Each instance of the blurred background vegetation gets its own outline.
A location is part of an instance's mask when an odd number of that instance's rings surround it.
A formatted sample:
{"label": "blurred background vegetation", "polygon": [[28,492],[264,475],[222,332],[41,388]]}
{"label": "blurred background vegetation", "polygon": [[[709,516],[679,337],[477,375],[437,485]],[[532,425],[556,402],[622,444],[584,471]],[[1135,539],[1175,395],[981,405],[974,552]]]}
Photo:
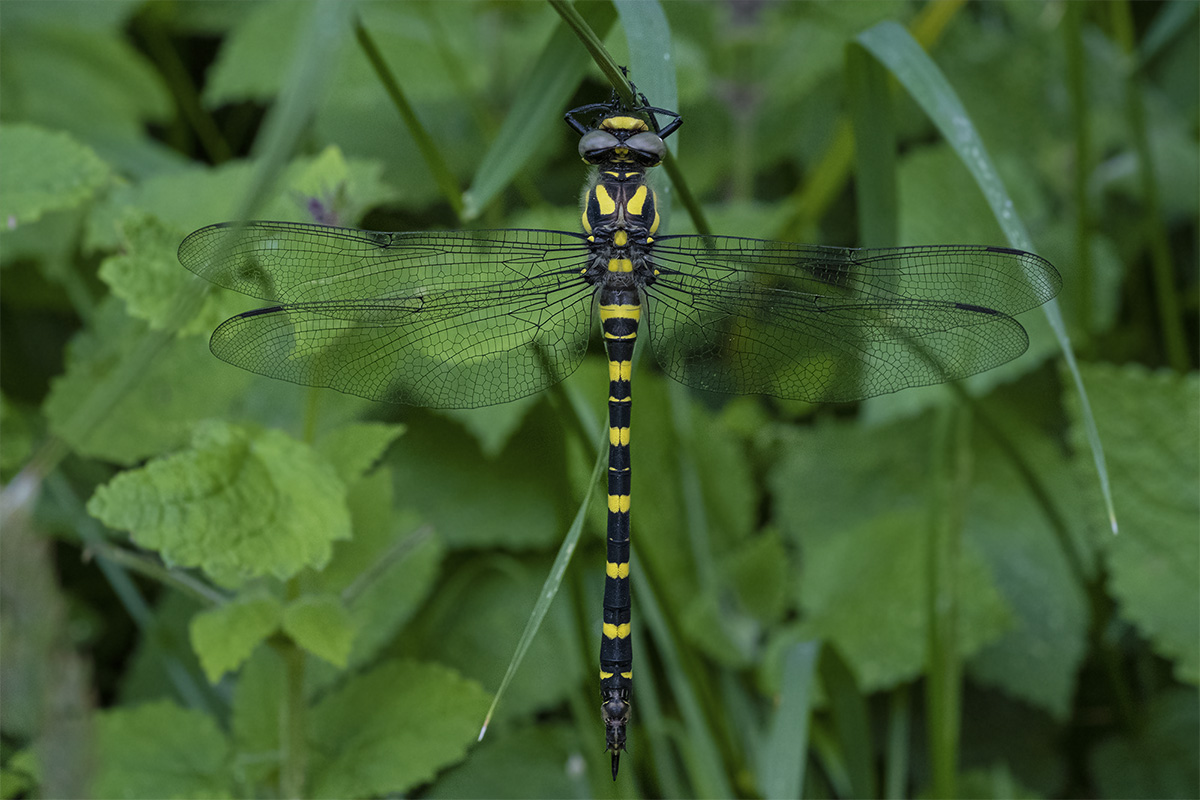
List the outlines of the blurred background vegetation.
{"label": "blurred background vegetation", "polygon": [[[1196,797],[1200,792],[1200,393],[1197,370],[1200,43],[1196,3],[665,2],[657,3],[579,3],[581,13],[652,101],[684,115],[674,159],[717,233],[842,245],[860,245],[863,204],[887,208],[898,244],[1007,243],[963,163],[898,85],[865,118],[897,131],[893,194],[870,195],[858,181],[847,85],[847,46],[877,22],[898,21],[923,45],[964,104],[1037,247],[1066,279],[1059,299],[1104,446],[1119,534],[1113,535],[1078,396],[1041,314],[1024,315],[1032,346],[1023,358],[967,383],[971,411],[942,386],[838,408],[751,398],[698,397],[667,381],[642,357],[635,380],[633,521],[636,689],[630,751],[614,788],[603,755],[595,679],[605,504],[587,506],[580,549],[482,744],[473,741],[572,518],[603,487],[592,479],[607,374],[600,344],[565,388],[501,407],[459,413],[384,406],[244,374],[208,355],[205,337],[220,320],[255,301],[206,291],[173,257],[189,230],[244,215],[396,231],[480,226],[576,229],[585,171],[561,113],[609,97],[609,85],[550,5],[532,2],[8,2],[0,6],[0,470],[3,480],[0,796],[693,796]],[[240,575],[188,555],[193,541],[265,516],[256,540],[230,539]],[[354,33],[357,20],[390,70],[424,134],[412,135]],[[269,538],[286,524],[313,550],[304,567],[282,573]],[[224,520],[195,523],[188,506],[219,496]],[[427,135],[452,180],[430,169]],[[671,232],[691,230],[677,208]]]}

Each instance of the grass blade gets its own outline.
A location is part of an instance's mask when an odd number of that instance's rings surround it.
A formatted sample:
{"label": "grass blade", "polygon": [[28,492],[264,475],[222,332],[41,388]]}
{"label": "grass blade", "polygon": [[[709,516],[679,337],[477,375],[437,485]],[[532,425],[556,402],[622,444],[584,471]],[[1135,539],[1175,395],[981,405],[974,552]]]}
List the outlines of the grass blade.
{"label": "grass blade", "polygon": [[[534,156],[542,152],[546,142],[556,139],[552,129],[562,126],[562,113],[583,76],[588,62],[586,55],[577,45],[577,33],[569,22],[557,29],[532,67],[497,135],[483,158],[472,184],[464,196],[464,219],[477,218],[484,210]],[[580,19],[590,33],[593,29],[606,33],[617,17],[610,3],[595,3],[586,5],[587,17]]]}
{"label": "grass blade", "polygon": [[[1032,242],[976,130],[956,94],[940,70],[904,28],[895,22],[887,21],[872,27],[857,37],[857,42],[883,64],[922,108],[974,177],[1010,244],[1017,249],[1033,251]],[[1112,532],[1118,531],[1105,458],[1093,415],[1057,301],[1051,300],[1042,308],[1059,343],[1080,399],[1083,417]]]}
{"label": "grass blade", "polygon": [[802,796],[807,758],[809,725],[815,692],[815,670],[821,642],[814,640],[796,643],[787,652],[783,669],[780,700],[766,740],[763,785],[764,796],[772,798],[798,798]]}
{"label": "grass blade", "polygon": [[425,162],[443,195],[459,218],[463,218],[464,201],[458,183],[432,137],[419,120],[375,43],[360,18],[356,18],[354,25],[356,39],[401,117],[407,130],[417,145]]}

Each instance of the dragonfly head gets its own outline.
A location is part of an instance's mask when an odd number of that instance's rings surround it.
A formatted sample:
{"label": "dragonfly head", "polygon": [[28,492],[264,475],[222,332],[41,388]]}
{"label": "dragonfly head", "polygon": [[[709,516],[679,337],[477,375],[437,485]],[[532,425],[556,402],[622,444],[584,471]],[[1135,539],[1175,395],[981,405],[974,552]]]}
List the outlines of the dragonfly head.
{"label": "dragonfly head", "polygon": [[579,152],[584,161],[594,165],[616,163],[632,164],[644,168],[652,167],[661,163],[665,153],[665,145],[661,136],[650,129],[645,120],[625,113],[618,113],[603,118],[595,129],[589,131],[582,136],[579,143]]}

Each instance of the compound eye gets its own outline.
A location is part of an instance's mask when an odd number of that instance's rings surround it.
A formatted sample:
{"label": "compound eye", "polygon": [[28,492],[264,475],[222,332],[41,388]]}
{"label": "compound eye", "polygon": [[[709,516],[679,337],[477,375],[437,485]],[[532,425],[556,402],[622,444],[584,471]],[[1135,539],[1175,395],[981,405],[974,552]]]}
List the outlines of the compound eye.
{"label": "compound eye", "polygon": [[656,165],[661,162],[665,155],[665,145],[661,137],[651,132],[640,132],[630,137],[626,142],[626,146],[637,155],[640,162],[650,166]]}
{"label": "compound eye", "polygon": [[618,139],[612,134],[606,131],[598,130],[592,130],[581,137],[578,147],[579,154],[587,163],[596,163],[601,160],[605,154],[619,145]]}

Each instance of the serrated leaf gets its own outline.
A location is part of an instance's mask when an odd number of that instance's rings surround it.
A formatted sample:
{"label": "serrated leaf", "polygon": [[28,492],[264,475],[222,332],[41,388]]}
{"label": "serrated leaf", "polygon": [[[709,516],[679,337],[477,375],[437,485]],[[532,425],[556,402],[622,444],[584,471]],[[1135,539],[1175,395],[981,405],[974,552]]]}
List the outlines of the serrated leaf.
{"label": "serrated leaf", "polygon": [[212,717],[197,711],[180,708],[169,702],[156,702],[133,708],[99,712],[95,717],[96,771],[92,788],[94,796],[110,798],[216,798],[233,796],[229,743]]}
{"label": "serrated leaf", "polygon": [[[176,309],[179,296],[194,278],[178,264],[177,254],[179,243],[187,232],[168,224],[152,214],[129,208],[120,223],[122,242],[121,251],[100,263],[99,276],[124,303],[131,317],[148,322],[151,329],[162,330],[179,324],[170,314]],[[218,324],[241,309],[246,303],[233,300],[230,294],[213,292],[205,301],[203,309],[179,328],[181,335],[207,333]]]}
{"label": "serrated leaf", "polygon": [[227,672],[235,670],[248,659],[258,645],[280,628],[282,606],[277,598],[264,591],[237,597],[229,603],[202,611],[192,618],[189,627],[191,643],[210,682],[215,683]]}
{"label": "serrated leaf", "polygon": [[34,222],[48,212],[74,208],[86,202],[103,186],[111,180],[111,170],[90,148],[80,143],[67,133],[47,130],[31,124],[0,124],[0,223],[11,228],[18,224]]}
{"label": "serrated leaf", "polygon": [[313,594],[304,596],[288,605],[284,611],[283,624],[284,631],[303,649],[339,667],[345,667],[355,636],[355,627],[349,611],[336,597],[326,594]]}
{"label": "serrated leaf", "polygon": [[367,673],[350,679],[342,688],[330,694],[311,711],[312,764],[310,789],[314,797],[355,797],[405,793],[421,783],[431,780],[439,770],[462,759],[476,738],[489,697],[479,685],[440,665],[403,660],[387,662]]}
{"label": "serrated leaf", "polygon": [[320,568],[330,559],[333,541],[350,536],[349,516],[345,502],[345,488],[330,466],[308,447],[275,430],[256,432],[221,423],[207,423],[198,428],[191,447],[182,453],[150,462],[143,468],[126,471],[98,489],[88,504],[88,511],[110,527],[130,531],[138,545],[157,550],[168,563],[186,567],[200,567],[222,583],[269,575],[286,580],[305,567]]}
{"label": "serrated leaf", "polygon": [[316,448],[335,469],[344,483],[349,486],[363,476],[378,460],[388,448],[405,430],[405,426],[373,422],[357,422],[327,432],[317,441]]}
{"label": "serrated leaf", "polygon": [[[1109,587],[1120,606],[1121,615],[1135,624],[1160,654],[1173,660],[1178,679],[1194,684],[1200,682],[1200,540],[1197,536],[1200,502],[1196,489],[1200,479],[1200,455],[1195,444],[1200,437],[1200,377],[1195,372],[1183,377],[1166,371],[1153,373],[1141,366],[1080,365],[1107,457],[1121,534],[1107,534],[1107,525],[1096,525],[1110,575]],[[1066,401],[1071,417],[1071,437],[1077,453],[1076,471],[1081,477],[1092,472],[1077,399],[1068,391]],[[1094,517],[1097,500],[1089,507]]]}

